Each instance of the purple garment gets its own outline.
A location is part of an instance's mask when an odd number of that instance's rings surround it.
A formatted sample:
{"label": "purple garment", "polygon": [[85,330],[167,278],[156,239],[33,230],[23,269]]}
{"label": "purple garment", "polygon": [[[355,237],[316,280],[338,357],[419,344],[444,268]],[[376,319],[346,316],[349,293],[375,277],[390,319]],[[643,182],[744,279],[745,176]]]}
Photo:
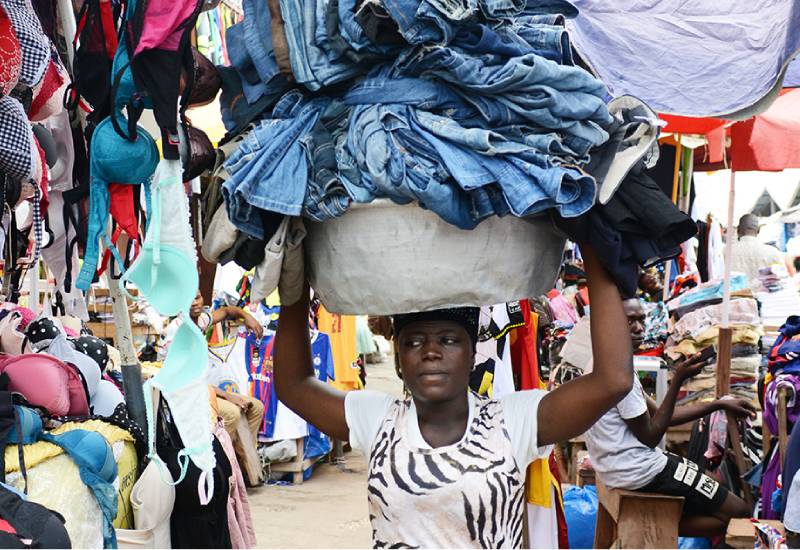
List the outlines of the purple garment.
{"label": "purple garment", "polygon": [[764,421],[772,434],[778,434],[777,405],[777,391],[779,387],[785,387],[789,388],[789,394],[787,397],[787,416],[790,428],[800,417],[800,399],[797,398],[800,393],[800,375],[783,373],[779,375],[767,385],[765,392],[764,409],[763,413]]}
{"label": "purple garment", "polygon": [[779,513],[772,509],[772,495],[777,489],[777,480],[780,473],[780,455],[776,447],[763,475],[761,487],[762,519],[779,519]]}

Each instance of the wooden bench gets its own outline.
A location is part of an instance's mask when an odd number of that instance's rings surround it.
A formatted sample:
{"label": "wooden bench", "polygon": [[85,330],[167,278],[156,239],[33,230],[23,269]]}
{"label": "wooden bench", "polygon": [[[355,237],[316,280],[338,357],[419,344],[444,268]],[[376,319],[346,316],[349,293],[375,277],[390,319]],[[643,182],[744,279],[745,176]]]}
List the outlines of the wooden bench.
{"label": "wooden bench", "polygon": [[308,459],[304,458],[305,451],[304,438],[296,439],[297,452],[294,460],[290,462],[272,464],[269,469],[273,472],[290,473],[293,475],[293,484],[298,485],[302,484],[304,480],[304,472],[309,468],[325,458],[326,455],[315,457]]}
{"label": "wooden bench", "polygon": [[598,480],[597,489],[599,503],[597,516],[594,548],[678,548],[678,529],[685,498],[666,495],[608,488]]}

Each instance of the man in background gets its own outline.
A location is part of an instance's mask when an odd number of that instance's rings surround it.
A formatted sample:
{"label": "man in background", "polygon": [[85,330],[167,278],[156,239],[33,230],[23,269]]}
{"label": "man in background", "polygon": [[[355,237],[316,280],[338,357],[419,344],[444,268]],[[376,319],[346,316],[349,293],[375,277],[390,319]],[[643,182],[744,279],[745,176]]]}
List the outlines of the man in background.
{"label": "man in background", "polygon": [[760,229],[759,220],[757,216],[750,214],[746,214],[739,220],[738,231],[739,240],[733,243],[731,262],[731,268],[733,272],[741,272],[747,275],[751,288],[759,287],[759,269],[776,264],[785,265],[784,255],[775,247],[762,243],[757,240]]}

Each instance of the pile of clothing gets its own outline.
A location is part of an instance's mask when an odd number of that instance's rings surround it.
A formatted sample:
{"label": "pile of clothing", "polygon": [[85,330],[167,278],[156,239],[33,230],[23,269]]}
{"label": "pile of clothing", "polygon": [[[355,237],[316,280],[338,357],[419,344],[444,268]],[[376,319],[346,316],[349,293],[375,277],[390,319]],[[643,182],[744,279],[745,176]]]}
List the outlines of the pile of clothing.
{"label": "pile of clothing", "polygon": [[[722,322],[722,281],[714,280],[695,287],[666,304],[674,320],[666,343],[665,354],[671,361],[680,361],[718,343],[719,329]],[[758,305],[747,285],[747,278],[742,275],[734,275],[731,282],[732,299],[730,303],[730,321],[733,332],[733,343],[731,367],[731,395],[756,401],[755,385],[758,378],[761,359],[758,345],[763,331]],[[685,403],[715,399],[716,377],[716,362],[704,367],[701,373],[684,384],[681,402]]]}
{"label": "pile of clothing", "polygon": [[760,268],[758,274],[760,285],[762,290],[770,293],[774,293],[783,290],[787,285],[791,283],[788,272],[785,266],[776,265]]}
{"label": "pile of clothing", "polygon": [[[66,528],[73,545],[84,547],[116,547],[115,528],[130,527],[130,488],[137,476],[139,458],[144,456],[144,435],[140,427],[128,418],[120,385],[112,373],[111,348],[103,341],[91,335],[74,333],[55,319],[34,316],[31,311],[9,303],[0,304],[0,448],[13,444],[25,445],[17,452],[7,453],[4,465],[7,483],[28,493],[29,499],[61,514],[67,519]],[[131,483],[120,483],[123,476]],[[15,426],[10,432],[3,427]]]}
{"label": "pile of clothing", "polygon": [[[245,1],[243,21],[227,30],[226,39],[231,66],[219,68],[223,83],[221,107],[228,134],[221,145],[214,177],[203,202],[206,220],[225,214],[228,229],[238,230],[253,249],[270,250],[283,241],[275,236],[284,217],[299,217],[321,222],[343,215],[351,205],[386,197],[399,204],[417,203],[460,229],[471,229],[490,216],[530,216],[548,212],[570,219],[586,216],[599,200],[604,213],[567,229],[574,238],[602,226],[603,235],[617,243],[606,257],[621,285],[635,279],[637,266],[677,255],[679,242],[697,229],[641,171],[656,160],[658,125],[656,114],[634,97],[609,99],[605,86],[574,61],[564,21],[578,12],[568,1],[538,2],[468,0],[463,2],[366,0],[319,0],[304,7],[295,0],[273,0],[269,2]],[[643,220],[632,211],[647,203],[657,215]],[[264,255],[250,252],[244,262],[256,266]]]}
{"label": "pile of clothing", "polygon": [[759,280],[761,287],[756,296],[761,305],[762,317],[765,325],[772,327],[779,327],[786,318],[800,311],[800,298],[796,285],[791,279],[785,266],[779,265],[773,265],[759,270]]}

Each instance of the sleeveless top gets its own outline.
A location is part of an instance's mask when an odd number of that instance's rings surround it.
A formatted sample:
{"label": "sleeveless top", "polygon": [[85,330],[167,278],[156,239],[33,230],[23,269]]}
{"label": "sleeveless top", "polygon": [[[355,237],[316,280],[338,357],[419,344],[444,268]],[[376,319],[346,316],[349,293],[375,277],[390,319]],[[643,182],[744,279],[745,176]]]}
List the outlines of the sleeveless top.
{"label": "sleeveless top", "polygon": [[422,449],[411,446],[406,433],[410,401],[395,401],[383,423],[371,451],[369,463],[368,498],[374,546],[378,548],[404,548],[427,547],[452,548],[520,548],[522,541],[524,488],[524,476],[515,460],[511,441],[504,425],[502,402],[478,398],[475,402],[471,421],[462,440],[452,445],[433,449]]}

